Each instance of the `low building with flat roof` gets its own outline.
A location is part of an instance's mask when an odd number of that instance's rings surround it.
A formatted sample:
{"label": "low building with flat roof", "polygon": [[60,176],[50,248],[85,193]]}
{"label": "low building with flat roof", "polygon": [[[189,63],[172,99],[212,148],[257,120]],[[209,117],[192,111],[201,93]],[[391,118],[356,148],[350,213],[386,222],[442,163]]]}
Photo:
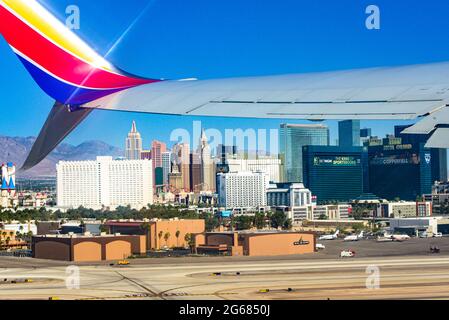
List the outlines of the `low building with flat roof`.
{"label": "low building with flat roof", "polygon": [[250,231],[244,231],[240,232],[213,232],[201,234],[195,236],[195,245],[198,253],[204,253],[227,254],[235,256],[245,255],[246,256],[272,256],[293,255],[311,253],[316,252],[316,238],[315,233],[311,232],[273,231],[260,231],[256,232]]}
{"label": "low building with flat roof", "polygon": [[95,236],[87,235],[54,235],[34,236],[32,239],[32,254],[33,258],[55,260],[79,262],[87,262],[117,260],[125,259],[134,254],[140,255],[146,253],[146,242],[144,236],[134,235],[107,235]]}
{"label": "low building with flat roof", "polygon": [[187,247],[186,234],[196,234],[205,232],[205,220],[201,219],[165,219],[163,220],[133,221],[122,220],[105,222],[105,226],[109,228],[109,234],[117,233],[132,235],[144,235],[146,238],[146,245],[149,250],[158,250],[165,247],[171,248],[178,247]]}

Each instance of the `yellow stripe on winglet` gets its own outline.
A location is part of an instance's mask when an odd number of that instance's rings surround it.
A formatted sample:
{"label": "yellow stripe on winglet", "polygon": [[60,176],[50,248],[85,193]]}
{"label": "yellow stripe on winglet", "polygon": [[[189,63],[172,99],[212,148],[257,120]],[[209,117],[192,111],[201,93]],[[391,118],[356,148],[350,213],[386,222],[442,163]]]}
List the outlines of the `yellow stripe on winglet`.
{"label": "yellow stripe on winglet", "polygon": [[0,3],[4,3],[17,16],[30,25],[55,44],[79,58],[97,67],[113,72],[113,67],[102,57],[98,54],[82,40],[55,17],[51,13],[35,0],[1,0]]}

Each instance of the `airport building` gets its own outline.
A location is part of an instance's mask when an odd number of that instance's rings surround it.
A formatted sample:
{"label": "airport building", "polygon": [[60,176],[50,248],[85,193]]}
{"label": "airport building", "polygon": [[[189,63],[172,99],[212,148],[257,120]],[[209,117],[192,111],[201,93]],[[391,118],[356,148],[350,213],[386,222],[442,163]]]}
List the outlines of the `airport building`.
{"label": "airport building", "polygon": [[211,254],[225,254],[235,256],[272,256],[295,255],[315,252],[316,242],[315,233],[311,232],[290,232],[269,231],[265,232],[215,232],[196,235],[195,238],[196,249],[198,253]]}
{"label": "airport building", "polygon": [[113,160],[112,157],[97,157],[97,161],[76,161],[72,162],[62,161],[57,164],[57,199],[58,207],[70,207],[75,208],[82,206],[87,208],[98,209],[104,207],[130,206],[134,208],[141,208],[153,203],[153,180],[151,160]]}
{"label": "airport building", "polygon": [[144,236],[132,235],[108,235],[94,236],[86,234],[87,235],[52,235],[36,236],[32,238],[32,254],[33,258],[55,260],[79,262],[90,262],[106,260],[105,261],[126,259],[132,255],[141,255],[146,253],[146,245]]}
{"label": "airport building", "polygon": [[284,167],[283,180],[285,182],[303,182],[303,155],[302,157],[303,146],[313,145],[318,146],[318,145],[325,146],[329,145],[329,129],[327,126],[319,124],[315,125],[303,124],[281,124],[279,136],[279,151],[281,160]]}
{"label": "airport building", "polygon": [[[412,236],[417,236],[421,232],[425,232],[429,234],[434,234],[439,232],[439,222],[440,218],[434,217],[417,217],[413,218],[399,218],[390,220],[390,232],[394,233],[405,234]],[[444,220],[440,221],[442,226],[446,224]]]}
{"label": "airport building", "polygon": [[168,220],[131,221],[123,220],[105,222],[105,226],[109,228],[109,233],[112,234],[118,233],[128,235],[137,235],[144,236],[146,240],[146,247],[150,250],[159,250],[163,248],[185,247],[189,245],[186,240],[186,234],[196,234],[205,232],[205,221],[201,219],[170,219]]}
{"label": "airport building", "polygon": [[226,209],[253,208],[265,207],[267,204],[267,191],[269,183],[269,175],[264,172],[232,172],[228,173],[219,173],[217,176],[217,185],[219,205],[225,207]]}
{"label": "airport building", "polygon": [[366,150],[362,147],[313,146],[305,146],[303,149],[303,170],[304,184],[317,198],[319,203],[331,201],[336,201],[347,202],[358,197],[368,190],[368,176],[367,155]]}

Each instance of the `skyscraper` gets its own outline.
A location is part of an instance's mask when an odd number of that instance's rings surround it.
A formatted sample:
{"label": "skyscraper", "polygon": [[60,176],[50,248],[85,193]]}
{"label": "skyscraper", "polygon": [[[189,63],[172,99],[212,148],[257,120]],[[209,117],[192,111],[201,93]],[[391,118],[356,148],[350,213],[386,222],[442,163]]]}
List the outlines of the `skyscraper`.
{"label": "skyscraper", "polygon": [[237,151],[237,147],[235,146],[228,146],[221,144],[219,144],[216,149],[216,155],[217,159],[221,161],[222,164],[224,164],[228,158],[232,158],[236,156],[238,152]]}
{"label": "skyscraper", "polygon": [[162,167],[162,154],[167,151],[167,147],[165,143],[155,140],[152,143],[151,149],[151,153],[154,167]]}
{"label": "skyscraper", "polygon": [[388,200],[392,200],[396,198],[413,201],[424,194],[430,193],[432,186],[432,161],[431,150],[424,147],[424,143],[409,141],[404,143],[401,137],[388,136],[383,139],[381,145],[374,140],[368,142],[369,172],[369,192],[377,196]]}
{"label": "skyscraper", "polygon": [[75,161],[73,162],[61,161],[57,164],[57,200],[58,206],[65,207],[77,207],[82,206],[97,209],[103,206],[107,207],[130,206],[138,209],[153,203],[153,198],[151,166],[151,160],[113,160],[112,157],[97,157],[96,161]]}
{"label": "skyscraper", "polygon": [[202,177],[202,171],[201,158],[199,154],[193,151],[190,155],[190,185],[192,189],[193,192],[198,193],[203,190]]}
{"label": "skyscraper", "polygon": [[183,189],[186,193],[191,191],[190,180],[190,145],[186,143],[178,143],[173,146],[172,153],[172,161],[174,165],[176,165],[178,170],[182,177],[182,183]]}
{"label": "skyscraper", "polygon": [[168,182],[169,173],[171,173],[171,152],[169,151],[167,151],[162,153],[162,159],[163,177],[163,182],[164,186],[168,186]]}
{"label": "skyscraper", "polygon": [[[158,187],[162,186],[157,183],[163,184],[163,179],[159,179],[162,181],[158,181],[158,179],[156,179],[156,173],[157,171],[161,171],[162,176],[163,174],[163,163],[162,154],[167,151],[167,147],[165,143],[155,140],[152,142],[151,149],[151,156],[153,167],[153,176],[154,190],[156,191]],[[156,170],[159,169],[161,170]]]}
{"label": "skyscraper", "polygon": [[201,191],[215,191],[215,168],[214,163],[211,157],[211,151],[205,131],[203,130],[199,143],[198,149],[197,153],[201,162],[201,176],[200,180],[202,185]]}
{"label": "skyscraper", "polygon": [[[431,159],[431,175],[432,183],[436,181],[447,181],[448,177],[447,153],[447,149],[432,148],[430,149]],[[430,135],[422,134],[402,134],[402,131],[409,127],[411,125],[405,125],[399,126],[395,126],[395,136],[402,138],[402,142],[405,144],[414,144],[416,145],[421,144],[425,145],[430,137]]]}
{"label": "skyscraper", "polygon": [[228,173],[219,173],[217,176],[217,186],[219,198],[218,198],[220,205],[229,209],[255,208],[262,207],[267,205],[267,191],[269,184],[269,178],[268,174],[261,172],[232,172]]}
{"label": "skyscraper", "polygon": [[142,141],[140,133],[137,130],[135,121],[133,121],[131,130],[128,134],[126,141],[125,155],[126,159],[131,160],[140,160],[141,158],[142,146]]}
{"label": "skyscraper", "polygon": [[280,155],[284,168],[284,182],[303,182],[303,161],[302,150],[303,146],[312,145],[320,145],[324,146],[329,145],[329,128],[325,125],[319,124],[315,125],[297,124],[281,124],[279,138]]}
{"label": "skyscraper", "polygon": [[360,140],[361,133],[360,126],[360,120],[346,120],[339,122],[339,146],[344,147],[357,147],[361,145]]}

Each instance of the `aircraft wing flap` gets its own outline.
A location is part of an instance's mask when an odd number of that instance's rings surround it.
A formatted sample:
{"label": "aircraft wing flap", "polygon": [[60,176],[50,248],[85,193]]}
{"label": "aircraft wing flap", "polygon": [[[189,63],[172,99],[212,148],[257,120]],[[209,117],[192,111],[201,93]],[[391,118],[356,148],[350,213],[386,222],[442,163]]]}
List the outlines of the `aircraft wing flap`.
{"label": "aircraft wing flap", "polygon": [[231,102],[211,102],[200,107],[189,113],[189,115],[204,116],[214,116],[218,115],[231,117],[237,114],[241,117],[256,118],[302,119],[309,120],[318,120],[333,119],[337,120],[348,119],[382,119],[386,120],[395,119],[400,119],[405,120],[414,119],[438,105],[442,102],[395,102],[373,103],[294,103],[287,104],[269,103]]}

